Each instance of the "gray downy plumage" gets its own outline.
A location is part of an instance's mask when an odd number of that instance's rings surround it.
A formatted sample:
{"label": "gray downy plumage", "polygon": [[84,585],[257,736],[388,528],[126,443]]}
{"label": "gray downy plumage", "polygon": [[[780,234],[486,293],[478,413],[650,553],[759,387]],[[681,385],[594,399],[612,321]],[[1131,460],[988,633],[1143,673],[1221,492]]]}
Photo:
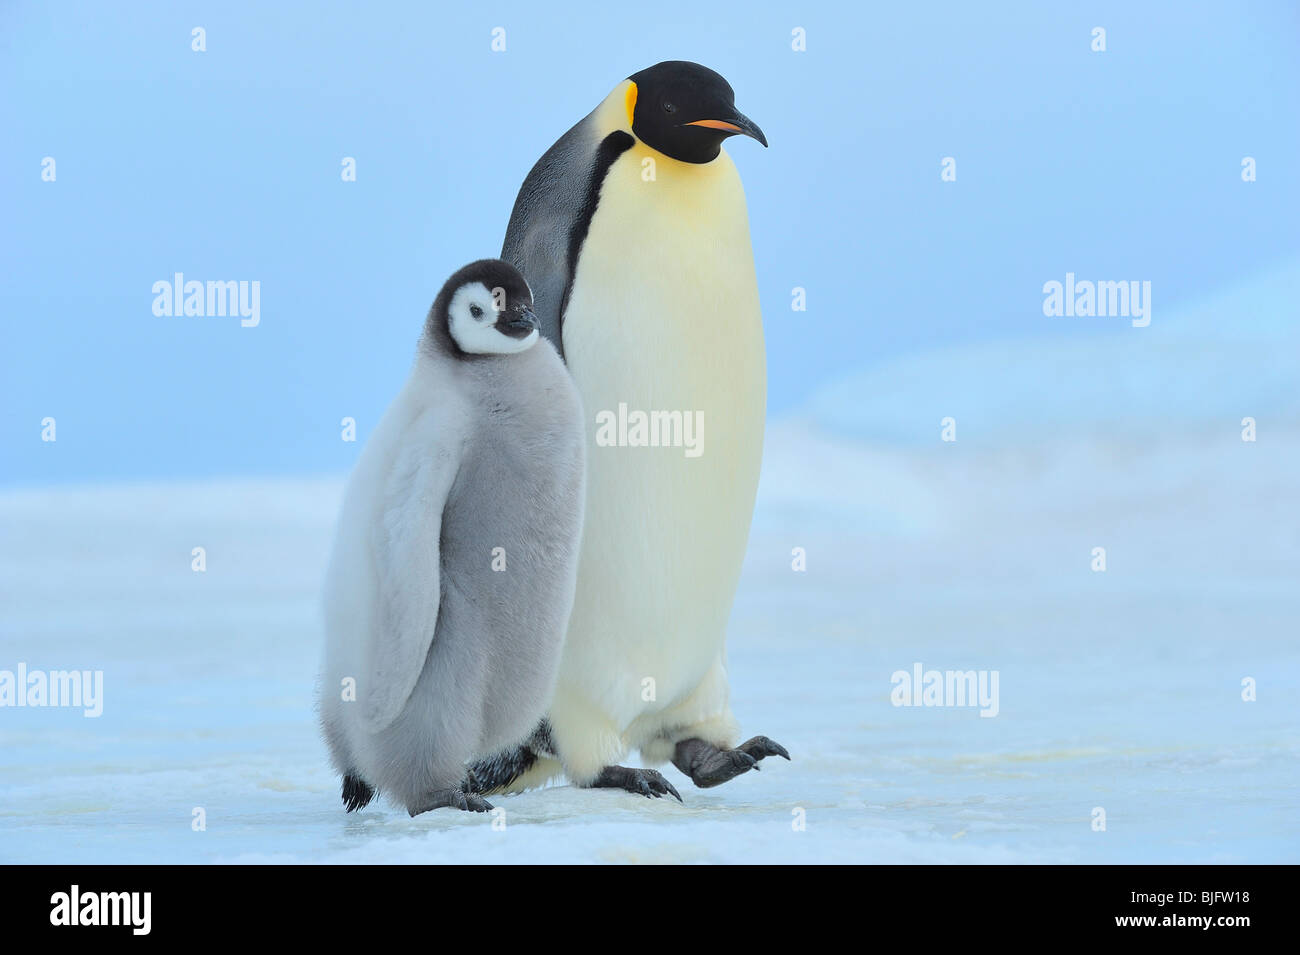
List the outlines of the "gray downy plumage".
{"label": "gray downy plumage", "polygon": [[[562,318],[582,242],[599,198],[599,190],[609,166],[632,142],[631,137],[603,136],[595,123],[594,110],[562,135],[531,168],[520,188],[510,218],[500,257],[529,277],[541,333],[563,358]],[[555,756],[548,723],[543,718],[527,738],[474,762],[464,780],[465,790],[489,794],[507,790],[541,756]]]}
{"label": "gray downy plumage", "polygon": [[[529,289],[515,270],[496,260],[483,260],[453,275],[431,308],[411,376],[367,443],[346,491],[325,588],[326,648],[319,713],[335,766],[344,777],[344,800],[349,810],[363,806],[377,789],[413,814],[441,806],[483,810],[491,806],[460,788],[466,761],[520,741],[534,728],[550,702],[574,591],[584,492],[585,455],[579,396],[553,346],[538,338]],[[505,290],[505,309],[485,315],[493,288]],[[455,321],[468,326],[457,339]]]}

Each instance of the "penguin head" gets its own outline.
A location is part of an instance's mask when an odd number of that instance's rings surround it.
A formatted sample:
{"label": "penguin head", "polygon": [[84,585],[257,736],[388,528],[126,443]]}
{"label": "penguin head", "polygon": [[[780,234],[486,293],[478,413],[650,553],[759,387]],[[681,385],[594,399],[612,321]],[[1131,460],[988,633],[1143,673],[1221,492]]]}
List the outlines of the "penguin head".
{"label": "penguin head", "polygon": [[484,259],[465,265],[447,280],[431,308],[427,324],[427,332],[446,349],[458,357],[516,354],[530,348],[539,340],[539,321],[533,310],[533,297],[528,284],[517,270],[502,260]]}
{"label": "penguin head", "polygon": [[695,164],[708,163],[717,157],[726,138],[739,134],[750,136],[767,147],[766,138],[759,127],[736,109],[732,87],[721,75],[699,64],[687,61],[665,61],[631,75],[627,95],[627,109],[632,132],[645,144],[674,159]]}

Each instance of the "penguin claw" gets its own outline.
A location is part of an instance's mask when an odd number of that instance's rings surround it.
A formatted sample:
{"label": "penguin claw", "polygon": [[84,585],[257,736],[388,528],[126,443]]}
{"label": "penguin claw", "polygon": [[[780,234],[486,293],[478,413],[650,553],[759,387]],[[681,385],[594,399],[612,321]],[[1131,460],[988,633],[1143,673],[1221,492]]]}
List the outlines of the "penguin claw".
{"label": "penguin claw", "polygon": [[789,760],[788,752],[779,744],[763,736],[757,736],[733,749],[724,750],[697,738],[683,740],[678,743],[674,753],[673,762],[683,773],[687,774],[699,788],[708,788],[719,785],[750,770],[760,771],[759,761],[768,756],[779,755]]}
{"label": "penguin claw", "polygon": [[683,800],[675,787],[658,771],[651,769],[637,769],[619,766],[606,766],[588,788],[617,788],[649,798],[660,798],[669,793],[681,803]]}
{"label": "penguin claw", "polygon": [[408,812],[411,817],[439,808],[454,808],[462,811],[481,812],[491,811],[494,807],[485,799],[476,793],[466,793],[462,788],[443,789],[430,794],[430,800],[427,804],[416,807],[408,807]]}
{"label": "penguin claw", "polygon": [[464,807],[467,811],[478,812],[489,812],[493,810],[494,806],[481,796],[473,793],[466,793],[466,806]]}
{"label": "penguin claw", "polygon": [[754,737],[738,746],[737,749],[742,750],[759,760],[767,756],[780,756],[790,762],[790,757],[785,747],[765,736]]}

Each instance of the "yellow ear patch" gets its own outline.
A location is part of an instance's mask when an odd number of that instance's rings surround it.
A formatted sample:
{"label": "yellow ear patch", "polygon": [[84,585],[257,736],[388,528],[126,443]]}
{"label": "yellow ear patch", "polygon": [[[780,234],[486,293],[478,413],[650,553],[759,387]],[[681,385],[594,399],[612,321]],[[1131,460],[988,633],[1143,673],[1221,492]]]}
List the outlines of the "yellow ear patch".
{"label": "yellow ear patch", "polygon": [[629,82],[625,100],[629,128],[633,125],[633,120],[638,90],[635,82]]}

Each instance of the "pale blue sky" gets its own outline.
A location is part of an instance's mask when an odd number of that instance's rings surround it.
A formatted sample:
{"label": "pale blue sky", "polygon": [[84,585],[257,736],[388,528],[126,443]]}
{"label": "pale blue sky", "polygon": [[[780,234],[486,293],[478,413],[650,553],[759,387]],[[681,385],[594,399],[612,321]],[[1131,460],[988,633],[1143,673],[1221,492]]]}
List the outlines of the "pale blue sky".
{"label": "pale blue sky", "polygon": [[[1082,277],[1151,280],[1155,319],[1299,252],[1300,18],[1293,3],[1019,4],[585,4],[557,18],[543,3],[447,4],[169,3],[16,3],[0,6],[0,122],[6,130],[0,160],[5,348],[0,356],[0,481],[6,484],[345,471],[360,447],[339,441],[339,419],[354,415],[363,440],[405,376],[424,312],[445,277],[465,261],[497,253],[514,194],[533,160],[625,76],[662,58],[693,58],[722,72],[736,89],[738,106],[766,130],[771,149],[743,140],[730,148],[746,184],[769,350],[770,414],[795,408],[823,384],[901,356],[975,341],[1121,334],[1124,325],[1043,318],[1041,285],[1072,270]],[[191,278],[261,281],[261,326],[244,330],[235,319],[154,317],[151,285],[179,271]],[[42,417],[58,418],[58,444],[39,441]],[[340,182],[341,157],[357,157],[358,182]],[[941,157],[957,157],[958,182],[940,182]],[[808,288],[808,312],[790,311],[791,287]],[[1107,53],[1089,50],[1091,27],[1107,28]],[[1259,181],[1242,183],[1239,162],[1256,157]],[[192,27],[206,28],[207,53],[190,50]],[[807,29],[807,53],[789,49],[794,26]],[[41,182],[42,157],[56,158],[57,182]],[[506,28],[507,52],[490,51],[494,26]]]}

